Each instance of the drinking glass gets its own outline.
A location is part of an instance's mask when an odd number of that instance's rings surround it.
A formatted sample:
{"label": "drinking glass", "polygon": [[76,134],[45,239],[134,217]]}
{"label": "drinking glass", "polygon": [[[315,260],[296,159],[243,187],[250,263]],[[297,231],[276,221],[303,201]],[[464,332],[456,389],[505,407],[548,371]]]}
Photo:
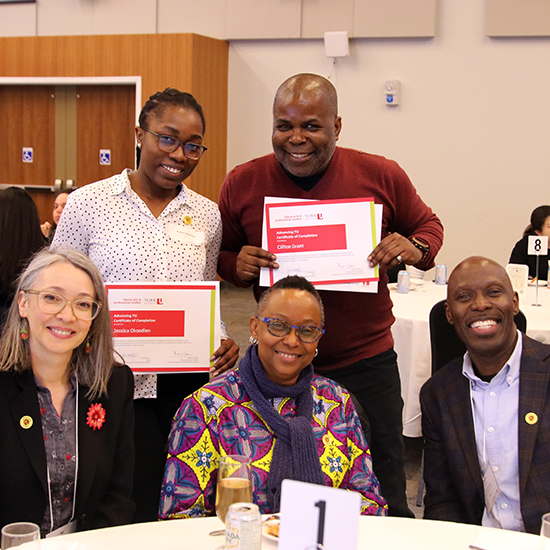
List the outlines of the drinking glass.
{"label": "drinking glass", "polygon": [[550,550],[550,513],[547,513],[542,516],[541,531],[540,550]]}
{"label": "drinking glass", "polygon": [[218,476],[216,499],[216,513],[219,519],[224,523],[229,506],[234,503],[241,502],[252,502],[253,486],[251,464],[250,460],[245,457],[234,455],[227,455],[220,457],[219,461]]}
{"label": "drinking glass", "polygon": [[[9,524],[3,527],[1,531],[1,550],[6,550],[10,548],[18,546],[28,542],[39,541],[40,537],[40,533],[39,526],[33,523],[23,522]],[[36,548],[39,548],[39,542],[36,543]]]}

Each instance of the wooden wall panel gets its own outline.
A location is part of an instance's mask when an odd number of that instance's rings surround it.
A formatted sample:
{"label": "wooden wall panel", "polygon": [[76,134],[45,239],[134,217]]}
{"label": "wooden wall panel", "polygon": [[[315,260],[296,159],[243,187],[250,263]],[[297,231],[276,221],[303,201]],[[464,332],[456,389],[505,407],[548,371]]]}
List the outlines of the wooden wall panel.
{"label": "wooden wall panel", "polygon": [[0,37],[0,76],[142,76],[142,105],[150,95],[169,86],[192,93],[204,107],[208,128],[208,140],[216,138],[224,141],[209,150],[194,174],[187,183],[213,200],[218,200],[218,191],[226,171],[227,89],[228,42],[190,34],[142,34],[134,35],[35,37]]}
{"label": "wooden wall panel", "polygon": [[486,0],[486,14],[485,31],[488,36],[550,36],[550,3],[546,0]]}
{"label": "wooden wall panel", "polygon": [[206,121],[205,145],[208,149],[195,171],[189,184],[197,192],[217,202],[221,185],[225,176],[225,165],[221,171],[217,159],[227,159],[227,119],[228,115],[227,102],[228,63],[224,62],[226,47],[226,42],[214,41],[202,36],[194,35],[193,59],[191,64],[193,68],[193,83],[191,87],[195,96],[203,108]]}
{"label": "wooden wall panel", "polygon": [[431,37],[435,36],[437,0],[355,0],[354,28],[353,37]]}
{"label": "wooden wall panel", "polygon": [[301,8],[301,0],[227,0],[226,13],[226,39],[281,39],[300,38]]}
{"label": "wooden wall panel", "polygon": [[324,38],[324,33],[334,31],[348,31],[348,36],[353,37],[354,0],[339,0],[337,3],[332,0],[302,0],[301,38]]}

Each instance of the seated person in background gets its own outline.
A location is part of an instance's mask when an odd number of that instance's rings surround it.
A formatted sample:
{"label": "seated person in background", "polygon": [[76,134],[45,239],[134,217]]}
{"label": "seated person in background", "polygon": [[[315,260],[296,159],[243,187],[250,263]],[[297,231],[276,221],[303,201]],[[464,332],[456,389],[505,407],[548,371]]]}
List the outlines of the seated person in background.
{"label": "seated person in background", "polygon": [[132,520],[134,505],[131,498],[134,461],[133,438],[133,377],[129,368],[115,363],[106,294],[99,271],[87,257],[68,247],[38,252],[20,278],[15,299],[10,309],[0,349],[0,527],[13,522],[31,522],[39,524],[42,536],[64,527],[69,530],[83,530],[125,524]]}
{"label": "seated person in background", "polygon": [[529,235],[550,236],[550,205],[544,205],[536,208],[531,214],[530,225],[526,228],[523,238],[516,243],[510,257],[509,263],[529,265],[529,277],[533,278],[537,277],[541,280],[547,280],[548,274],[548,262],[550,259],[550,254],[545,256],[540,256],[539,263],[539,274],[536,273],[536,255],[527,255]]}
{"label": "seated person in background", "polygon": [[386,515],[387,509],[372,468],[371,457],[349,394],[333,381],[313,374],[313,361],[324,323],[322,303],[316,290],[305,278],[290,275],[264,292],[257,306],[256,316],[250,318],[251,344],[238,368],[207,384],[184,400],[173,421],[159,511],[160,519],[202,516],[214,514],[217,477],[217,464],[220,456],[232,454],[251,458],[254,481],[254,501],[263,513],[279,512],[281,484],[284,479],[291,479],[361,492],[362,502],[361,513],[368,515]]}
{"label": "seated person in background", "polygon": [[494,261],[480,257],[471,257],[459,264],[449,278],[446,308],[448,319],[467,348],[464,358],[456,359],[434,374],[422,388],[420,396],[425,453],[424,477],[426,485],[424,518],[468,523],[533,533],[540,533],[541,516],[550,510],[550,478],[547,473],[550,462],[550,347],[521,334],[514,325],[514,315],[519,311],[518,298],[504,269]]}
{"label": "seated person in background", "polygon": [[75,189],[64,189],[66,190],[61,190],[56,193],[52,213],[53,225],[47,221],[41,225],[41,229],[48,242],[52,241],[62,213],[66,205],[68,196]]}
{"label": "seated person in background", "polygon": [[29,193],[22,188],[13,186],[0,191],[0,334],[15,292],[15,283],[19,275],[30,259],[32,255],[42,248],[46,242],[40,230],[40,224],[38,212],[35,204]]}

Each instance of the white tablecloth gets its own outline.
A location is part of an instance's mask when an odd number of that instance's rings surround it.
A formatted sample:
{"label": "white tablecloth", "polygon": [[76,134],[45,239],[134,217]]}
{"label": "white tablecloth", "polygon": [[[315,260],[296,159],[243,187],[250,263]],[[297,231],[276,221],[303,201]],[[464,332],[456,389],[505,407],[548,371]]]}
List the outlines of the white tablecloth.
{"label": "white tablecloth", "polygon": [[[396,321],[392,328],[398,360],[404,404],[403,418],[404,426],[404,435],[410,437],[421,437],[419,393],[421,387],[431,374],[431,355],[429,331],[429,312],[435,303],[446,298],[447,286],[425,281],[421,287],[406,294],[399,294],[393,287],[390,295],[394,305],[393,310]],[[538,298],[542,305],[538,307],[532,305],[535,301],[535,287],[529,287],[525,295],[520,295],[520,307],[527,319],[527,335],[542,342],[550,344],[550,290],[545,287],[539,287]]]}
{"label": "white tablecloth", "polygon": [[[539,550],[539,536],[455,523],[387,517],[360,517],[358,550],[467,550],[470,544],[489,550]],[[212,537],[207,533],[221,527],[221,522],[215,517],[210,518],[192,519],[140,524],[76,533],[41,541],[41,550],[216,550],[224,541],[223,536]],[[277,548],[277,544],[262,537],[262,550],[273,550]],[[351,549],[331,549],[326,550],[353,550]]]}

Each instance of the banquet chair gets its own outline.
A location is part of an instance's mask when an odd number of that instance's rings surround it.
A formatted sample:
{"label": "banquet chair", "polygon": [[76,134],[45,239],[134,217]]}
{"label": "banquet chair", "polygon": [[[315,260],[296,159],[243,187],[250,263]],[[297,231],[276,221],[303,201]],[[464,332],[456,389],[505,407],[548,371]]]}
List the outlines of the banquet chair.
{"label": "banquet chair", "polygon": [[[466,351],[466,346],[459,338],[453,326],[448,321],[446,317],[445,306],[446,300],[441,300],[432,307],[429,317],[429,324],[431,348],[431,371],[432,375],[447,364],[453,360],[464,355]],[[422,455],[416,505],[421,507],[424,488],[423,470],[424,462],[424,455]],[[525,334],[527,327],[527,320],[523,312],[520,309],[514,318],[515,324],[520,331]]]}

